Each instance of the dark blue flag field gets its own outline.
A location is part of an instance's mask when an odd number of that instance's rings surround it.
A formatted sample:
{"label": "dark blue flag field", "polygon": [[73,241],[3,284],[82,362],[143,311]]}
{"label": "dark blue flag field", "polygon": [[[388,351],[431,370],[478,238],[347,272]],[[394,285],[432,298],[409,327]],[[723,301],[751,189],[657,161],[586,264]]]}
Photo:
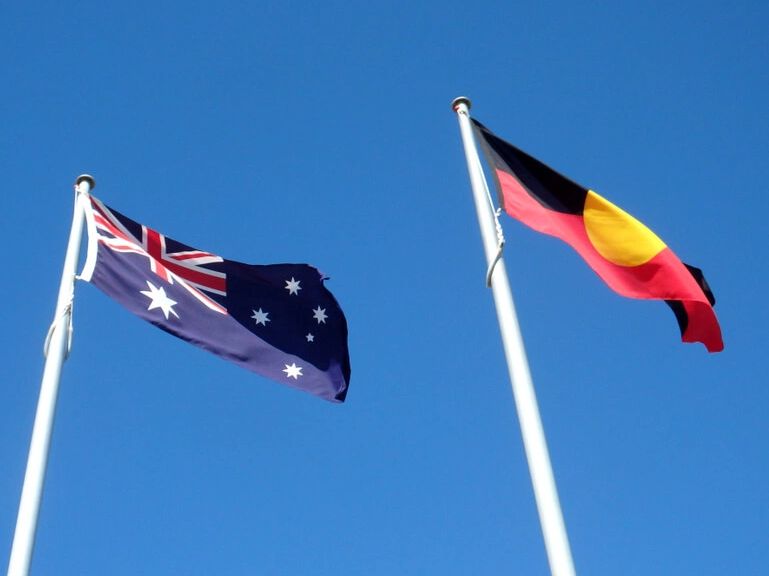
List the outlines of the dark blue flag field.
{"label": "dark blue flag field", "polygon": [[346,319],[335,298],[324,286],[324,276],[315,268],[306,264],[251,265],[229,260],[182,244],[130,219],[91,197],[86,216],[89,234],[88,258],[81,278],[92,283],[131,312],[171,334],[268,378],[335,402],[345,401],[350,376]]}

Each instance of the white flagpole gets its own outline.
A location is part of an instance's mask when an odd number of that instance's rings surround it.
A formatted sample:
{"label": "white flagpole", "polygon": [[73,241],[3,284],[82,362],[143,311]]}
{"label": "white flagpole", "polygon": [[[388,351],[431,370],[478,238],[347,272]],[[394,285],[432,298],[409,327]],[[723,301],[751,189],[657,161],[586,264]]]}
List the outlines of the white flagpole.
{"label": "white flagpole", "polygon": [[574,576],[575,571],[538,407],[504,261],[499,255],[499,246],[496,235],[494,214],[489,202],[488,188],[481,168],[469,115],[470,101],[463,96],[453,100],[452,107],[457,114],[487,262],[490,273],[490,285],[492,290],[513,392],[550,568],[552,576]]}
{"label": "white flagpole", "polygon": [[71,324],[75,277],[81,242],[84,216],[83,203],[88,197],[90,191],[96,184],[90,175],[80,175],[76,181],[74,214],[62,274],[54,319],[45,344],[46,358],[25,475],[8,569],[7,576],[27,576],[31,559],[50,443],[61,371],[63,363],[67,358],[71,341]]}

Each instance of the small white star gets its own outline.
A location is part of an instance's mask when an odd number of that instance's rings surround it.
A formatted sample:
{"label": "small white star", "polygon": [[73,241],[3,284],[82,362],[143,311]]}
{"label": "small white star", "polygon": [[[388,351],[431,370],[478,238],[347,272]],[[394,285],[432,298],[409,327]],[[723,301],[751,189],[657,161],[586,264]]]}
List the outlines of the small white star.
{"label": "small white star", "polygon": [[325,313],[325,309],[324,309],[319,306],[318,305],[318,309],[313,310],[313,317],[317,320],[319,324],[321,323],[325,323],[326,318],[327,320],[327,316]]}
{"label": "small white star", "polygon": [[260,307],[259,310],[253,310],[254,314],[251,316],[255,321],[257,325],[261,324],[266,326],[266,323],[272,321],[268,317],[269,313],[263,311]]}
{"label": "small white star", "polygon": [[308,333],[306,336],[307,343],[308,342],[314,342],[314,336],[312,333]]}
{"label": "small white star", "polygon": [[297,366],[294,362],[290,365],[286,364],[284,370],[281,370],[286,373],[288,378],[293,377],[296,381],[299,376],[303,376],[302,371],[302,366]]}
{"label": "small white star", "polygon": [[293,294],[298,296],[298,291],[302,289],[300,286],[300,281],[295,280],[293,276],[290,280],[286,280],[286,284],[285,289],[289,290],[289,295]]}
{"label": "small white star", "polygon": [[167,296],[163,287],[158,288],[148,281],[147,282],[149,289],[148,291],[140,291],[140,293],[148,297],[151,301],[148,307],[149,310],[160,308],[166,319],[169,319],[169,313],[172,314],[178,318],[179,317],[175,310],[172,307],[178,303]]}

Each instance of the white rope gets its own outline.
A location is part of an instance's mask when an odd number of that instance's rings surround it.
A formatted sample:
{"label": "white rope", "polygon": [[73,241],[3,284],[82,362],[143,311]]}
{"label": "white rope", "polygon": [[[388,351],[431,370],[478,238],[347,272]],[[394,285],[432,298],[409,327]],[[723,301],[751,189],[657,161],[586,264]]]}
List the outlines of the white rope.
{"label": "white rope", "polygon": [[66,317],[68,320],[66,328],[68,333],[67,336],[67,347],[65,355],[65,359],[68,358],[72,346],[73,326],[72,314],[73,308],[74,292],[69,296],[69,300],[56,315],[49,328],[46,336],[43,349],[45,358],[47,357],[51,341],[54,331],[62,320]]}
{"label": "white rope", "polygon": [[497,241],[497,251],[495,256],[487,270],[486,279],[486,283],[487,287],[491,287],[491,278],[496,265],[502,256],[505,240],[502,228],[498,218],[501,212],[501,208],[496,208],[489,189],[480,161],[478,159],[478,169],[481,175],[483,181],[487,199],[494,218]]}
{"label": "white rope", "polygon": [[505,240],[502,228],[498,218],[501,212],[501,208],[497,208],[494,212],[494,216],[497,239],[497,252],[494,259],[487,270],[486,281],[487,287],[491,287],[491,279],[495,266],[502,256]]}
{"label": "white rope", "polygon": [[[492,198],[482,165],[479,157],[476,155],[477,170],[483,182],[484,188],[489,206],[493,214],[495,223],[497,242],[497,253],[487,269],[486,278],[486,283],[487,287],[491,287],[491,278],[497,262],[501,259],[505,242],[504,234],[498,218],[501,212],[501,208],[496,208]],[[467,114],[464,111],[459,113]]]}

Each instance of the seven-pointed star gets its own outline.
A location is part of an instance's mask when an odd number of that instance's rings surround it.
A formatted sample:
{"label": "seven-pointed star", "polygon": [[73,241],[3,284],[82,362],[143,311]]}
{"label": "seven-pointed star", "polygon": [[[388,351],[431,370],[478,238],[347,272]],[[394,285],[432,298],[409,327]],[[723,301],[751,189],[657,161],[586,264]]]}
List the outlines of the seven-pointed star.
{"label": "seven-pointed star", "polygon": [[293,294],[294,295],[298,295],[298,291],[302,289],[300,286],[300,281],[295,280],[293,276],[292,276],[291,280],[285,280],[286,284],[285,289],[289,290],[289,295]]}
{"label": "seven-pointed star", "polygon": [[257,325],[261,324],[266,326],[266,323],[272,321],[268,317],[269,313],[264,311],[260,308],[257,310],[253,310],[254,314],[251,316],[255,321]]}
{"label": "seven-pointed star", "polygon": [[287,374],[287,377],[293,377],[296,381],[299,376],[303,376],[302,371],[302,366],[297,366],[294,362],[290,365],[286,364],[284,370],[281,370]]}
{"label": "seven-pointed star", "polygon": [[317,321],[320,325],[320,323],[325,323],[327,316],[325,313],[325,309],[324,309],[319,306],[318,305],[318,309],[313,310],[313,316]]}
{"label": "seven-pointed star", "polygon": [[163,287],[158,288],[148,281],[147,282],[149,289],[148,291],[140,291],[140,293],[148,297],[151,301],[148,307],[149,310],[160,308],[166,319],[169,319],[169,313],[172,314],[178,318],[177,312],[172,307],[178,303],[167,296]]}

